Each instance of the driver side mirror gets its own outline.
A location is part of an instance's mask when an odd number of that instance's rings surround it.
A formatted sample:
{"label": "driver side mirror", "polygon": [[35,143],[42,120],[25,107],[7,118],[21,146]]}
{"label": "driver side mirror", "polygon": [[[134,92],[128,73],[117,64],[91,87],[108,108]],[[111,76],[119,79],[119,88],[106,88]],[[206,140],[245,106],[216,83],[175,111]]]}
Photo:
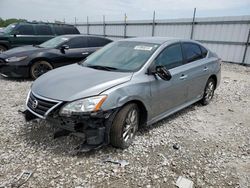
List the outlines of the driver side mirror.
{"label": "driver side mirror", "polygon": [[64,44],[65,45],[62,45],[60,49],[62,53],[64,53],[66,52],[64,51],[69,49],[69,46]]}
{"label": "driver side mirror", "polygon": [[149,69],[149,73],[153,74],[157,74],[160,78],[166,81],[169,81],[172,77],[171,72],[170,74],[169,70],[167,70],[165,66],[153,66]]}

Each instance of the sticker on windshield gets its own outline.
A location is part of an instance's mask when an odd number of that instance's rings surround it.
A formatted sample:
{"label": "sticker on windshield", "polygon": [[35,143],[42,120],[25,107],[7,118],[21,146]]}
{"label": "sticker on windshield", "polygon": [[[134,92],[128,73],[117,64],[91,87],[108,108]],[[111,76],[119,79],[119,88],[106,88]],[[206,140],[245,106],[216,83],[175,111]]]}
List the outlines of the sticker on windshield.
{"label": "sticker on windshield", "polygon": [[151,51],[153,47],[147,46],[135,46],[134,49],[137,50]]}

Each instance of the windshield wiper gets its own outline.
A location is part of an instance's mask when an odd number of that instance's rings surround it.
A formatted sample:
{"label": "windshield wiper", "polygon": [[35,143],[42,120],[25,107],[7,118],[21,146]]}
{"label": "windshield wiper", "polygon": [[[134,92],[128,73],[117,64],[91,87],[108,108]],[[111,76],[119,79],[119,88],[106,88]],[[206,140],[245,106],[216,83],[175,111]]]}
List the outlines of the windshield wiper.
{"label": "windshield wiper", "polygon": [[119,70],[116,68],[107,66],[95,65],[87,65],[87,67],[88,67],[101,70],[108,70],[106,71]]}

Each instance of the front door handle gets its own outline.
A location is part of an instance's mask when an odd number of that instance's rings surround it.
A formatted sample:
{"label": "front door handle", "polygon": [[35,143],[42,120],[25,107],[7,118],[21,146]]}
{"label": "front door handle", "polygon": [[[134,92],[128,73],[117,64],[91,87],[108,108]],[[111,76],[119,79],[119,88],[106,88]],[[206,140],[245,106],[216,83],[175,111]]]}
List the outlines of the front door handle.
{"label": "front door handle", "polygon": [[208,67],[204,67],[203,71],[207,71],[208,69]]}
{"label": "front door handle", "polygon": [[180,78],[180,80],[183,80],[187,78],[187,75],[182,74]]}
{"label": "front door handle", "polygon": [[88,55],[90,53],[88,52],[83,52],[82,55]]}

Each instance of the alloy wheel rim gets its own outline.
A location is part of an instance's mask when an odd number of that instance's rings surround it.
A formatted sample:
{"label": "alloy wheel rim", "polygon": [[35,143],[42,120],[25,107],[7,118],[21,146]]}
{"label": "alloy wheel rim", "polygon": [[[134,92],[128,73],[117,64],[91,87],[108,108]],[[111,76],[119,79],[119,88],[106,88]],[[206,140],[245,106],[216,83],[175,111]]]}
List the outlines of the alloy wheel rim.
{"label": "alloy wheel rim", "polygon": [[134,109],[133,109],[129,111],[125,120],[125,123],[122,136],[124,141],[127,142],[129,142],[134,136],[136,132],[138,125],[138,112]]}
{"label": "alloy wheel rim", "polygon": [[207,84],[205,99],[206,98],[207,101],[210,101],[212,99],[214,90],[214,86],[213,82],[209,82],[208,86]]}
{"label": "alloy wheel rim", "polygon": [[43,74],[49,71],[50,69],[51,71],[51,67],[45,64],[38,64],[34,69],[34,71],[33,71],[36,78],[37,78]]}

